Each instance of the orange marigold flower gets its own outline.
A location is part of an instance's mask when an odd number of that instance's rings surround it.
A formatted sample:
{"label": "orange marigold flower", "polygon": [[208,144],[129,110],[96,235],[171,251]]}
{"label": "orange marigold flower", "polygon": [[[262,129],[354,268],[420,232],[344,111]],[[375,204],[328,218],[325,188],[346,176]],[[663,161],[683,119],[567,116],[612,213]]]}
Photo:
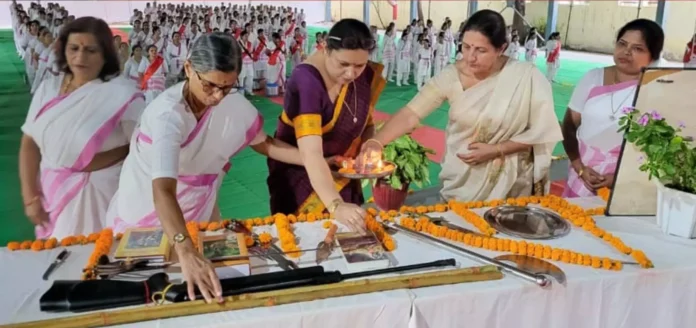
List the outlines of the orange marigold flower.
{"label": "orange marigold flower", "polygon": [[255,243],[254,239],[250,236],[246,235],[248,236],[245,236],[245,243],[247,247],[250,247],[254,245]]}
{"label": "orange marigold flower", "polygon": [[36,240],[32,242],[31,246],[31,250],[34,251],[39,251],[43,250],[44,244],[45,243],[41,240]]}
{"label": "orange marigold flower", "polygon": [[270,233],[266,232],[263,233],[259,235],[259,241],[263,244],[268,244],[272,242],[273,240],[273,238]]}
{"label": "orange marigold flower", "polygon": [[20,249],[25,250],[27,250],[31,248],[32,242],[31,240],[24,240],[20,245]]}
{"label": "orange marigold flower", "polygon": [[14,241],[10,242],[7,245],[8,250],[13,251],[19,250],[20,248],[21,243]]}

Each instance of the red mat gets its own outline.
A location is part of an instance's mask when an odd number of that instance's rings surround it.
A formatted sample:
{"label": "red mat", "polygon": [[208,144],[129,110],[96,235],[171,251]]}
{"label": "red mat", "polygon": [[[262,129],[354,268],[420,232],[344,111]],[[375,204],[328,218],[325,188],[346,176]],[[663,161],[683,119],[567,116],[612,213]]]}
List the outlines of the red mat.
{"label": "red mat", "polygon": [[128,33],[124,32],[124,31],[117,28],[111,28],[112,34],[115,36],[121,36],[122,42],[128,42]]}

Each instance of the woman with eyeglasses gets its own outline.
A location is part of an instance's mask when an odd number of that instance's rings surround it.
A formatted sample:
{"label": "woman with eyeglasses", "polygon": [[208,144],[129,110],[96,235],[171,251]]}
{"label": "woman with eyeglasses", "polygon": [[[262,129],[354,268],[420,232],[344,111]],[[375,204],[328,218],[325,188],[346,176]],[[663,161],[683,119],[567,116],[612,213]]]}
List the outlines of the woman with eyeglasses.
{"label": "woman with eyeglasses", "polygon": [[359,206],[364,201],[359,181],[333,178],[325,157],[342,156],[354,158],[363,142],[371,138],[374,133],[372,110],[385,82],[381,75],[381,65],[369,62],[369,55],[375,48],[375,41],[369,29],[363,22],[353,19],[343,19],[335,24],[326,37],[326,47],[312,55],[294,69],[288,83],[284,101],[284,108],[274,136],[290,144],[298,146],[304,166],[285,164],[273,159],[268,160],[269,172],[268,185],[271,198],[271,209],[273,213],[320,213],[327,211],[334,214],[336,218],[352,230],[359,231],[363,230],[365,211]]}
{"label": "woman with eyeglasses", "polygon": [[107,214],[107,224],[116,232],[122,232],[128,228],[161,226],[174,245],[193,300],[193,286],[197,285],[206,300],[221,300],[219,283],[211,264],[197,252],[188,235],[185,224],[190,221],[214,221],[220,218],[216,197],[223,178],[232,165],[228,160],[248,145],[256,151],[280,161],[301,165],[297,149],[267,136],[262,130],[263,118],[239,90],[237,82],[242,65],[242,53],[238,42],[229,35],[217,32],[203,35],[194,43],[184,64],[181,76],[184,80],[167,89],[148,105],[132,138],[130,152],[125,161],[119,183],[119,188],[110,205]]}

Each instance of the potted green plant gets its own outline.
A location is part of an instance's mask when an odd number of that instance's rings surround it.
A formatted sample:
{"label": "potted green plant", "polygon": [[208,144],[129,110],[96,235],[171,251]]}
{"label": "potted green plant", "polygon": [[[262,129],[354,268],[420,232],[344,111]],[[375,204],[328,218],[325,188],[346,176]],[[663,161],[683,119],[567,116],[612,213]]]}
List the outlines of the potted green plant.
{"label": "potted green plant", "polygon": [[409,184],[414,184],[420,187],[430,183],[429,176],[429,167],[430,161],[427,156],[435,151],[422,146],[409,135],[404,135],[385,146],[383,153],[383,159],[396,164],[396,168],[392,174],[385,178],[375,181],[372,188],[374,201],[377,206],[383,210],[394,210],[398,209],[403,205],[408,194]]}
{"label": "potted green plant", "polygon": [[696,238],[696,150],[692,145],[691,140],[680,135],[681,129],[685,126],[682,122],[676,127],[671,125],[656,111],[645,113],[633,108],[629,107],[624,109],[625,116],[619,120],[620,132],[624,132],[626,140],[642,152],[640,170],[648,173],[658,187],[656,216],[658,224],[665,233],[686,238]]}

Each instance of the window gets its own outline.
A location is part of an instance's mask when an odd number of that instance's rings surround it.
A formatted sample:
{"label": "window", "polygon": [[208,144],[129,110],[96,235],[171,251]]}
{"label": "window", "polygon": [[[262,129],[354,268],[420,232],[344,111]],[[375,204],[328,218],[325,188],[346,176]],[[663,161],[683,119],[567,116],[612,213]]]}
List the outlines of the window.
{"label": "window", "polygon": [[619,0],[618,2],[619,6],[627,6],[638,7],[640,3],[642,8],[643,7],[648,7],[657,6],[658,2],[658,0]]}

